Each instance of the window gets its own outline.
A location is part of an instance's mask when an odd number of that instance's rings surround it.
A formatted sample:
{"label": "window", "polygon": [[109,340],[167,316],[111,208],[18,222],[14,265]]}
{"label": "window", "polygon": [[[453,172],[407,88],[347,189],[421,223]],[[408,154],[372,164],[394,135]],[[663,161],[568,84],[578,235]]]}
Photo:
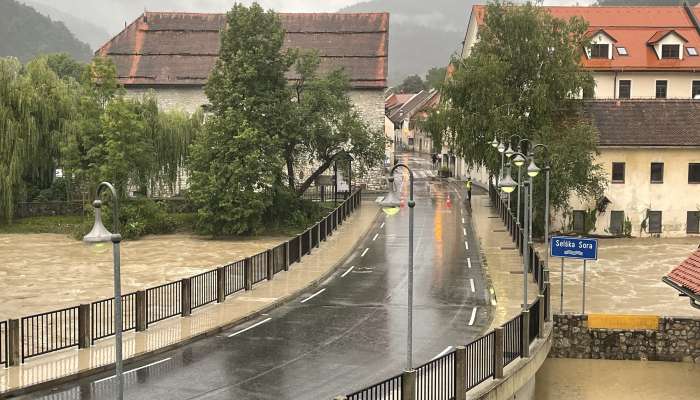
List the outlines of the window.
{"label": "window", "polygon": [[688,183],[690,183],[695,184],[700,183],[700,163],[690,163],[689,166],[688,179]]}
{"label": "window", "polygon": [[627,99],[631,98],[631,81],[629,80],[620,80],[619,83],[619,98],[622,99]]}
{"label": "window", "polygon": [[651,163],[651,165],[650,182],[653,183],[657,184],[659,183],[663,183],[664,171],[664,163],[661,163],[657,162],[655,163]]}
{"label": "window", "polygon": [[665,80],[657,80],[656,83],[656,98],[661,99],[665,99],[667,96],[667,90],[668,82]]}
{"label": "window", "polygon": [[605,58],[605,59],[609,58],[609,45],[607,44],[592,44],[591,47],[591,58]]}
{"label": "window", "polygon": [[692,94],[691,98],[696,99],[700,99],[700,80],[694,80],[692,83]]}
{"label": "window", "polygon": [[686,49],[689,56],[698,56],[698,53],[696,48],[694,47],[687,47]]}
{"label": "window", "polygon": [[662,233],[662,211],[647,211],[648,225],[648,233]]}
{"label": "window", "polygon": [[610,219],[610,233],[619,235],[623,233],[624,227],[624,211],[612,211]]}
{"label": "window", "polygon": [[629,54],[627,48],[625,47],[617,47],[617,51],[620,56],[627,56]]}
{"label": "window", "polygon": [[700,211],[687,211],[687,233],[700,233]]}
{"label": "window", "polygon": [[585,227],[586,211],[582,210],[574,210],[573,213],[573,222],[572,227],[574,232],[581,233],[586,233],[585,231]]}
{"label": "window", "polygon": [[680,57],[680,45],[662,45],[662,58],[665,59],[679,59]]}
{"label": "window", "polygon": [[613,162],[612,165],[612,183],[624,183],[625,179],[625,163],[621,162]]}

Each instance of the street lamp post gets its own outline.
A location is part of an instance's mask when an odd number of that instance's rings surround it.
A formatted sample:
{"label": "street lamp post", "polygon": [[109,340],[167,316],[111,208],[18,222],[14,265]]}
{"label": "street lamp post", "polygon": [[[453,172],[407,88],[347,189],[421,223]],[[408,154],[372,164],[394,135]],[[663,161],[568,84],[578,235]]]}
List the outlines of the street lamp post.
{"label": "street lamp post", "polygon": [[[122,310],[121,293],[120,270],[120,243],[122,238],[119,232],[119,210],[118,197],[115,188],[108,182],[101,182],[97,188],[96,195],[96,199],[93,203],[95,210],[95,221],[92,230],[82,238],[85,243],[92,244],[108,242],[112,242],[113,246],[114,282],[115,342],[115,368],[116,372],[115,377],[117,381],[117,400],[123,400],[123,385],[122,338]],[[111,193],[114,204],[113,209],[113,233],[108,231],[103,224],[101,217],[101,207],[100,192],[106,188]]]}
{"label": "street lamp post", "polygon": [[[543,169],[545,172],[545,201],[544,224],[544,237],[546,250],[545,253],[545,267],[548,268],[549,248],[549,210],[550,206],[549,202],[550,192],[550,179],[549,150],[547,146],[543,144],[538,144],[533,147],[532,151],[533,159],[532,164],[536,166],[534,163],[534,155],[537,149],[540,148],[544,150],[545,154],[545,165]],[[534,173],[533,177],[539,175],[539,168],[533,169],[531,172],[528,167],[528,173]]]}
{"label": "street lamp post", "polygon": [[[527,310],[528,304],[528,289],[527,284],[529,259],[528,246],[523,246],[523,253],[524,254],[523,261],[523,310]],[[506,176],[499,184],[499,188],[504,192],[510,194],[515,190],[517,183],[512,179],[510,171],[509,169]],[[523,183],[525,204],[524,205],[526,210],[528,207],[528,198],[527,194],[529,185],[528,181]],[[525,232],[523,236],[527,238],[527,229],[528,225],[527,217],[527,213],[525,213]],[[516,153],[521,155],[521,153]]]}
{"label": "street lamp post", "polygon": [[522,172],[521,167],[525,164],[526,160],[526,155],[525,157],[526,152],[522,144],[527,142],[528,148],[530,144],[530,140],[526,138],[523,138],[518,141],[518,144],[516,149],[520,154],[517,165],[518,167],[518,199],[517,222],[518,227],[521,225],[520,218],[520,199],[521,191],[520,189],[522,185],[523,180],[522,179]]}
{"label": "street lamp post", "polygon": [[381,203],[382,207],[388,215],[395,214],[400,206],[400,199],[393,189],[394,173],[399,167],[404,168],[409,172],[409,199],[408,203],[409,211],[409,246],[408,269],[408,305],[407,340],[406,371],[412,370],[412,352],[413,326],[412,322],[413,318],[413,247],[414,225],[414,209],[415,205],[414,196],[414,176],[413,171],[406,165],[401,163],[395,165],[390,172],[389,177],[389,182],[392,183],[392,190]]}

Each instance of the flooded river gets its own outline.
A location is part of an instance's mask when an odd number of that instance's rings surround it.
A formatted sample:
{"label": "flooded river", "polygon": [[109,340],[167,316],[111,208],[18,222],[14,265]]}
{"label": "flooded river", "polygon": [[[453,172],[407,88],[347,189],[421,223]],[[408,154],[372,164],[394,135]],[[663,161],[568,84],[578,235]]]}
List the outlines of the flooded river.
{"label": "flooded river", "polygon": [[536,400],[671,400],[700,399],[700,364],[686,363],[595,360],[561,359],[547,359],[536,376]]}
{"label": "flooded river", "polygon": [[[0,234],[0,320],[54,310],[113,296],[113,269],[111,245],[89,246],[63,235],[45,234]],[[121,248],[123,293],[155,286],[194,275],[212,269],[216,266],[242,259],[279,244],[287,238],[280,237],[262,237],[249,240],[211,240],[189,235],[175,234],[150,236],[139,240],[123,242]]]}

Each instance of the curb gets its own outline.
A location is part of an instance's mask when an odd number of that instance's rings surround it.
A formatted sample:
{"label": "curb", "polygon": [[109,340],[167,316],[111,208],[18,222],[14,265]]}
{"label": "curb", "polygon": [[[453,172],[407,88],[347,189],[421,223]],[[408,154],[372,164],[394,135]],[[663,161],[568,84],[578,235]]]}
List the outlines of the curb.
{"label": "curb", "polygon": [[[318,278],[312,281],[306,286],[286,296],[282,297],[261,309],[230,323],[205,331],[178,342],[167,345],[161,348],[138,354],[123,361],[124,367],[135,364],[148,358],[171,351],[205,338],[211,337],[231,328],[259,317],[291,301],[310,289],[314,288],[337,272],[338,268],[351,258],[358,244],[368,240],[367,234],[378,222],[381,213],[378,208],[375,217],[351,248],[325,273]],[[0,398],[8,398],[26,395],[36,391],[53,387],[94,375],[113,370],[116,364],[112,363],[57,378],[0,393]],[[369,203],[364,206],[373,206]]]}

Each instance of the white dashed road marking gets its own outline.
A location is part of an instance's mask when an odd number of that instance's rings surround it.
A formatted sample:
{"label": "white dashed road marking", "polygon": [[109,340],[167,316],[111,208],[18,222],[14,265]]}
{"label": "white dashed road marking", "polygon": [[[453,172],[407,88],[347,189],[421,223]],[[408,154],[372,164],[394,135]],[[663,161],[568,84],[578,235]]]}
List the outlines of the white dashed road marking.
{"label": "white dashed road marking", "polygon": [[451,346],[449,346],[446,348],[441,352],[437,355],[431,359],[431,361],[439,358],[443,356],[449,352],[453,347]]}
{"label": "white dashed road marking", "polygon": [[383,229],[385,225],[384,221],[380,226],[380,229]]}
{"label": "white dashed road marking", "polygon": [[368,248],[367,248],[362,252],[361,257],[364,257],[368,251],[370,249]]}
{"label": "white dashed road marking", "polygon": [[472,326],[474,324],[476,316],[477,307],[474,307],[472,311],[472,312],[468,325]]}
{"label": "white dashed road marking", "polygon": [[346,272],[341,275],[341,277],[344,277],[352,271],[355,267],[356,266],[351,266]]}
{"label": "white dashed road marking", "polygon": [[469,246],[467,241],[464,242],[466,250],[469,250]]}
{"label": "white dashed road marking", "polygon": [[301,301],[301,303],[304,303],[319,295],[325,291],[327,289],[325,288],[322,289],[310,296]]}
{"label": "white dashed road marking", "polygon": [[375,241],[378,237],[379,234],[378,233],[376,234],[375,235],[372,240],[373,241]]}
{"label": "white dashed road marking", "polygon": [[[122,374],[126,374],[138,371],[149,367],[152,366],[168,361],[172,359],[171,357],[165,359],[148,364],[128,371],[126,371]],[[109,380],[115,378],[115,375],[112,375],[112,376],[95,381],[94,384],[95,384]]]}
{"label": "white dashed road marking", "polygon": [[242,330],[236,332],[232,334],[228,335],[228,337],[233,337],[252,329],[265,323],[270,321],[273,318],[268,318],[255,324],[249,327]]}
{"label": "white dashed road marking", "polygon": [[472,267],[471,259],[469,258],[467,258],[467,260],[468,268],[471,269]]}
{"label": "white dashed road marking", "polygon": [[470,278],[470,284],[471,292],[474,293],[475,291],[474,281],[473,278]]}

